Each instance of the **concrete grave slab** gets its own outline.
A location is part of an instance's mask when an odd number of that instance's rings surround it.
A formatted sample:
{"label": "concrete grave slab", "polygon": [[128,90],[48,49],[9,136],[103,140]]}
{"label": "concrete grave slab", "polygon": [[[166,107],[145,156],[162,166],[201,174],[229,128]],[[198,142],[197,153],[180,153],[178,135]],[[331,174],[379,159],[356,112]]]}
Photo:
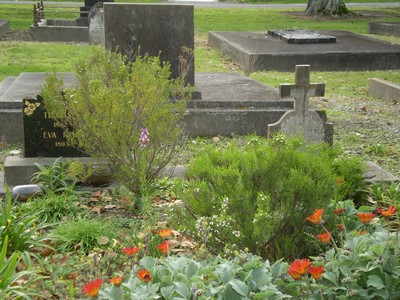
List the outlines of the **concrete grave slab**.
{"label": "concrete grave slab", "polygon": [[10,31],[10,24],[9,20],[0,19],[0,37],[6,33]]}
{"label": "concrete grave slab", "polygon": [[400,22],[372,22],[368,23],[368,33],[373,34],[389,35],[396,36],[400,36]]}
{"label": "concrete grave slab", "polygon": [[[167,3],[155,4],[136,4],[104,3],[104,18],[105,46],[107,50],[113,51],[117,51],[126,55],[130,60],[134,60],[138,53],[138,49],[140,46],[140,55],[147,54],[151,56],[156,56],[160,54],[161,61],[168,61],[171,65],[172,78],[177,78],[180,72],[179,68],[180,62],[179,56],[183,54],[182,50],[183,46],[194,50],[194,5],[165,4]],[[194,85],[194,61],[191,61],[188,73],[186,80],[189,84]]]}
{"label": "concrete grave slab", "polygon": [[370,96],[381,98],[388,101],[393,100],[400,101],[400,84],[396,84],[388,81],[377,78],[371,78],[369,84],[369,88],[368,92]]}
{"label": "concrete grave slab", "polygon": [[304,64],[312,65],[313,70],[322,71],[367,70],[375,70],[396,69],[400,69],[400,45],[396,45],[373,38],[360,35],[346,31],[315,31],[318,33],[336,37],[336,43],[304,44],[289,44],[278,38],[266,36],[264,32],[246,32],[209,32],[208,38],[209,44],[221,50],[248,71],[263,70],[294,71],[295,65]]}

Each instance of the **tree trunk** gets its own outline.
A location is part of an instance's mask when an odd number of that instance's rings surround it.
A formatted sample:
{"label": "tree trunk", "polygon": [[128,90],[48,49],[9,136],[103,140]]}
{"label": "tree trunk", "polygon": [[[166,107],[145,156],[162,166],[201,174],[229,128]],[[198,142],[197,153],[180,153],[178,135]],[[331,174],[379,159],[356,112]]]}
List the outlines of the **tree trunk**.
{"label": "tree trunk", "polygon": [[314,14],[339,14],[337,15],[345,14],[349,12],[345,4],[342,0],[308,0],[307,8],[305,12],[305,14],[309,15]]}

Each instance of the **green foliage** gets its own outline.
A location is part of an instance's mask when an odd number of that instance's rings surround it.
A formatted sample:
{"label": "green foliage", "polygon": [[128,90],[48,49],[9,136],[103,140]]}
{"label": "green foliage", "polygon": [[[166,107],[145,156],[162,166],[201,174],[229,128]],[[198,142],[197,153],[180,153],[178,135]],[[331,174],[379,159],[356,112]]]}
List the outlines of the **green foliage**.
{"label": "green foliage", "polygon": [[24,211],[18,204],[13,203],[11,194],[6,187],[6,196],[5,203],[0,203],[0,246],[3,247],[6,235],[8,238],[8,253],[18,251],[26,263],[29,264],[31,256],[36,256],[33,251],[36,251],[43,247],[50,247],[43,242],[43,240],[50,238],[39,233],[49,226],[49,224],[39,223],[38,212],[34,213],[28,211]]}
{"label": "green foliage", "polygon": [[[63,84],[54,74],[48,77],[42,93],[48,113],[63,127],[67,129],[72,125],[73,131],[68,132],[67,137],[71,143],[83,149],[85,153],[96,158],[108,160],[113,172],[119,180],[135,193],[145,193],[150,189],[165,166],[178,154],[184,140],[181,128],[179,124],[185,112],[187,91],[183,86],[183,81],[179,79],[173,80],[169,79],[170,73],[168,64],[160,65],[160,57],[137,57],[133,63],[126,63],[126,57],[100,49],[96,49],[90,58],[82,61],[77,67],[77,88],[66,88],[61,96]],[[141,143],[140,138],[146,128],[148,133],[145,145]]]}
{"label": "green foliage", "polygon": [[78,181],[77,175],[69,172],[69,168],[73,164],[69,161],[62,162],[58,157],[48,168],[38,163],[34,163],[39,170],[39,171],[33,174],[32,178],[32,182],[39,184],[42,188],[46,194],[55,193],[79,194],[82,192],[76,191],[76,185]]}
{"label": "green foliage", "polygon": [[51,231],[54,236],[54,240],[57,244],[57,250],[64,252],[69,252],[78,251],[86,254],[90,253],[93,249],[98,248],[104,249],[111,245],[112,239],[118,235],[118,233],[106,223],[99,219],[79,217],[75,219],[69,220],[62,223]]}
{"label": "green foliage", "polygon": [[80,214],[84,214],[85,212],[83,208],[79,206],[78,199],[76,196],[65,193],[61,194],[50,193],[45,195],[28,200],[21,208],[24,213],[35,214],[37,217],[38,222],[54,223],[58,223],[64,218],[71,218],[75,217]]}
{"label": "green foliage", "polygon": [[[25,271],[17,272],[17,265],[19,261],[20,256],[17,252],[13,252],[8,258],[7,255],[8,236],[5,236],[2,245],[0,252],[0,299],[31,299],[31,296],[36,295],[28,286],[36,279],[38,279],[36,274],[30,271]],[[22,277],[29,278],[28,280],[23,280],[22,283],[18,282]]]}
{"label": "green foliage", "polygon": [[[224,149],[208,146],[198,153],[188,166],[186,173],[187,180],[182,181],[177,188],[177,195],[185,204],[181,207],[174,207],[170,214],[172,226],[186,230],[200,240],[213,253],[224,253],[232,256],[236,249],[248,248],[253,253],[277,260],[281,254],[286,258],[309,252],[311,246],[302,228],[305,217],[318,207],[324,206],[332,199],[340,200],[337,191],[336,182],[339,177],[358,178],[361,168],[355,168],[355,163],[349,163],[353,168],[337,171],[338,167],[345,163],[346,159],[339,163],[336,159],[337,153],[326,145],[319,145],[304,147],[299,140],[288,140],[279,136],[269,144],[262,138],[250,137],[247,144],[240,146],[234,141]],[[355,189],[361,189],[360,182],[352,181]]]}

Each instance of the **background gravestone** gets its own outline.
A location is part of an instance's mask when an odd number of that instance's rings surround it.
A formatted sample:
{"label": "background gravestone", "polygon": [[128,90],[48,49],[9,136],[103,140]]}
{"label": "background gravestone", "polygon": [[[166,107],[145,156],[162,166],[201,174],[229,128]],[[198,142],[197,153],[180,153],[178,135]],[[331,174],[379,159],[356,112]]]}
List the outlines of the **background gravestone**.
{"label": "background gravestone", "polygon": [[[176,79],[179,75],[179,57],[182,53],[182,46],[194,50],[194,14],[193,5],[155,4],[134,4],[104,3],[104,16],[105,46],[108,51],[117,51],[128,56],[129,60],[134,60],[137,54],[138,48],[140,45],[140,55],[146,54],[152,56],[157,56],[160,54],[161,61],[170,61],[172,77]],[[194,85],[194,61],[192,62],[185,82]]]}

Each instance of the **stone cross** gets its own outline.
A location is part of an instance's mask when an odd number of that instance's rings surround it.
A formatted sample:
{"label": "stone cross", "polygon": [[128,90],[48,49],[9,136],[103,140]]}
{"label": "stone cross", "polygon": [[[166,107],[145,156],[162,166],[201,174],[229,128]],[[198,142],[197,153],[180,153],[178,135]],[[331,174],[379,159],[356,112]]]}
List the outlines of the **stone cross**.
{"label": "stone cross", "polygon": [[324,96],[325,88],[325,84],[314,84],[310,83],[310,65],[297,65],[295,69],[295,84],[280,84],[280,94],[281,98],[290,97],[295,98],[294,107],[294,111],[299,114],[304,115],[309,111],[309,97]]}
{"label": "stone cross", "polygon": [[326,122],[326,115],[322,112],[310,111],[309,106],[309,97],[324,96],[325,84],[314,84],[310,83],[310,65],[297,65],[295,72],[295,84],[284,84],[280,85],[280,94],[281,98],[288,97],[294,98],[294,109],[285,113],[278,122],[268,125],[268,136],[270,137],[277,132],[281,132],[289,136],[295,136],[302,135],[305,143],[309,143],[325,141],[332,145],[333,125]]}

